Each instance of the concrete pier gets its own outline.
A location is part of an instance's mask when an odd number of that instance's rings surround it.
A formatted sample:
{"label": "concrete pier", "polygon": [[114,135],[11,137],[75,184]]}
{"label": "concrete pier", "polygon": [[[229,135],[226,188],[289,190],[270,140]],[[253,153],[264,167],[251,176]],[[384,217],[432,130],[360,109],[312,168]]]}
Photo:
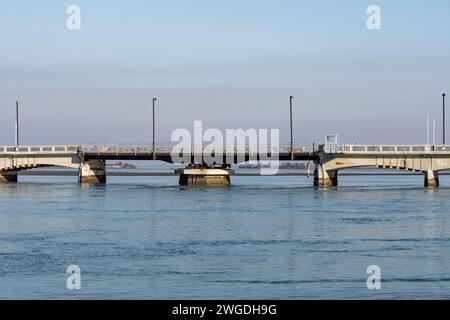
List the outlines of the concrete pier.
{"label": "concrete pier", "polygon": [[439,187],[439,175],[437,171],[427,170],[425,173],[424,182],[424,186],[427,187],[433,188],[435,187]]}
{"label": "concrete pier", "polygon": [[3,182],[17,182],[18,180],[18,176],[16,171],[4,171],[0,172],[0,183]]}
{"label": "concrete pier", "polygon": [[88,161],[80,163],[79,174],[79,183],[87,183],[91,184],[100,183],[106,183],[106,162],[103,160],[92,160]]}
{"label": "concrete pier", "polygon": [[338,171],[336,170],[324,170],[322,166],[320,164],[316,164],[315,170],[314,173],[314,186],[317,187],[328,187],[337,186],[338,184]]}
{"label": "concrete pier", "polygon": [[175,173],[179,174],[179,184],[183,186],[204,185],[219,186],[223,186],[230,185],[230,176],[234,173],[231,169],[213,168],[198,168],[186,167],[188,168],[180,169],[176,170]]}

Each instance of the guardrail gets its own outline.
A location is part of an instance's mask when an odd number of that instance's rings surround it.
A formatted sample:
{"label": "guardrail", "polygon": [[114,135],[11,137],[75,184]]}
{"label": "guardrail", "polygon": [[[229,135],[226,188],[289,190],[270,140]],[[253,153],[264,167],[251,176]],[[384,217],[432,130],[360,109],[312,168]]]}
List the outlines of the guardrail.
{"label": "guardrail", "polygon": [[[89,146],[81,146],[81,152],[86,153],[109,154],[132,153],[140,154],[147,153],[152,153],[153,151],[152,147],[146,146],[133,146],[111,145],[93,145]],[[291,152],[291,148],[285,146],[269,149],[271,148],[256,148],[254,149],[249,147],[239,148],[235,147],[231,149],[223,148],[211,148],[205,149],[206,145],[202,148],[191,146],[190,151],[193,153],[212,152],[219,153],[225,153],[229,152],[238,153],[261,152],[270,152],[287,153]],[[313,152],[313,143],[312,145],[294,146],[293,153],[309,152]],[[155,153],[172,153],[174,150],[174,146],[161,146],[155,148]]]}
{"label": "guardrail", "polygon": [[76,153],[80,151],[80,146],[76,145],[60,145],[58,146],[17,146],[19,147],[11,146],[0,146],[0,154],[3,153]]}
{"label": "guardrail", "polygon": [[450,152],[450,145],[319,145],[319,151],[327,153],[420,153],[443,152]]}
{"label": "guardrail", "polygon": [[[0,146],[0,154],[5,153],[13,153],[15,154],[22,153],[26,154],[31,153],[73,153],[80,152],[84,153],[111,154],[129,153],[142,154],[148,154],[154,152],[151,146],[137,146],[115,145],[60,145],[58,146]],[[229,152],[236,153],[267,152],[290,153],[291,151],[290,146],[283,146],[271,148],[264,148],[236,147],[231,149],[223,148],[210,148],[206,149],[207,145],[202,148],[192,146],[190,150],[193,153],[211,152],[220,153],[225,153]],[[295,153],[311,153],[317,150],[317,145],[313,144],[307,144],[300,146],[294,146],[293,151]],[[160,146],[155,149],[155,153],[172,153],[174,150],[174,146]]]}
{"label": "guardrail", "polygon": [[[302,146],[294,146],[293,153],[312,153],[318,151],[328,153],[421,153],[444,152],[450,152],[450,145],[343,145],[324,145],[306,144]],[[60,145],[58,146],[0,146],[0,154],[5,153],[78,153],[76,152],[89,153],[117,154],[124,153],[147,154],[154,152],[150,146],[101,145]],[[239,153],[264,152],[291,153],[290,146],[282,146],[271,148],[258,148],[242,147],[244,148],[235,147],[231,149],[223,148],[212,148],[205,149],[206,145],[203,148],[191,147],[190,151],[193,153],[211,152],[220,153]],[[160,146],[155,149],[155,153],[172,153],[175,147],[171,146]]]}

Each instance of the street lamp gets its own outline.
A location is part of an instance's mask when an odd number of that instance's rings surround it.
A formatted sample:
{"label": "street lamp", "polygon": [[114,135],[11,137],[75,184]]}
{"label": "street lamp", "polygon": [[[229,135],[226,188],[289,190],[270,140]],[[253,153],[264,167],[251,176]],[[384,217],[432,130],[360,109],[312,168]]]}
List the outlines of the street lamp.
{"label": "street lamp", "polygon": [[290,96],[290,150],[291,152],[290,157],[292,161],[294,157],[293,151],[294,153],[293,142],[293,130],[292,113],[292,109],[294,96]]}
{"label": "street lamp", "polygon": [[445,146],[445,100],[446,94],[444,93],[442,94],[443,100],[443,143]]}
{"label": "street lamp", "polygon": [[153,134],[152,151],[152,159],[155,160],[156,160],[155,140],[155,103],[157,100],[157,98],[153,98],[153,109],[152,107],[153,113]]}
{"label": "street lamp", "polygon": [[15,132],[15,147],[17,148],[19,145],[19,108],[20,100],[16,100],[16,115]]}

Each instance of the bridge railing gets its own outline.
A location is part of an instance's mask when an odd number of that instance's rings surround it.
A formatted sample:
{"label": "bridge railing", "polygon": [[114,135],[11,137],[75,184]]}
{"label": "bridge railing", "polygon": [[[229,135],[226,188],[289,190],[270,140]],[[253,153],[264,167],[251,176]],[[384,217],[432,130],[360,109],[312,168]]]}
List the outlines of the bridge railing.
{"label": "bridge railing", "polygon": [[[137,146],[115,145],[58,145],[50,146],[0,146],[0,154],[12,153],[16,154],[21,153],[25,154],[30,153],[74,153],[78,152],[89,153],[116,154],[125,153],[146,154],[150,154],[154,151],[151,146]],[[264,152],[268,153],[272,152],[283,153],[291,153],[291,146],[282,146],[271,148],[253,148],[248,146],[242,148],[238,147],[230,148],[207,148],[207,143],[201,149],[192,145],[189,151],[193,153],[211,152],[220,153],[239,153]],[[295,153],[311,153],[317,151],[319,145],[311,144],[298,145],[300,146],[295,145],[292,151]],[[175,150],[173,146],[159,146],[155,148],[155,152],[160,153],[171,153]]]}
{"label": "bridge railing", "polygon": [[[86,145],[81,147],[81,152],[86,153],[109,154],[131,153],[140,154],[149,154],[153,152],[152,146],[134,146],[112,145]],[[206,149],[207,145],[206,143],[202,148],[192,146],[188,151],[195,153],[209,152],[222,153],[238,153],[261,152],[270,152],[287,153],[291,152],[290,146],[282,146],[275,148],[249,148],[251,147],[239,148],[235,147],[231,149],[223,148],[210,148]],[[305,145],[299,146],[294,146],[293,153],[313,152],[313,144],[309,145]],[[155,148],[155,153],[171,153],[175,151],[174,146],[159,146]]]}
{"label": "bridge railing", "polygon": [[[105,154],[112,153],[110,154],[123,153],[130,153],[145,154],[152,153],[152,148],[148,146],[136,146],[114,145],[82,145],[81,148],[81,152],[86,153],[100,153]],[[160,146],[155,148],[155,151],[159,153],[169,153],[172,147],[166,146]]]}
{"label": "bridge railing", "polygon": [[54,146],[0,146],[0,154],[5,153],[34,153],[76,153],[80,150],[80,146],[76,145],[56,145]]}
{"label": "bridge railing", "polygon": [[320,145],[318,150],[327,153],[420,153],[443,152],[450,152],[450,145],[346,145]]}

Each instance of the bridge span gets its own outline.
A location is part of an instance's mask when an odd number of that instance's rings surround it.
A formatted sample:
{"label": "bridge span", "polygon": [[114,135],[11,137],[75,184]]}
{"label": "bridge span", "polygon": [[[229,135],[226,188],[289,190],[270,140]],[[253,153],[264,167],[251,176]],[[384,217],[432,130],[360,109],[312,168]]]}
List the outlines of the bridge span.
{"label": "bridge span", "polygon": [[[314,178],[314,185],[318,187],[329,187],[338,185],[338,171],[346,168],[365,167],[370,167],[400,169],[424,173],[424,186],[429,187],[439,187],[439,171],[450,169],[450,145],[317,145],[312,144],[297,148],[284,147],[268,150],[235,149],[231,150],[214,150],[207,153],[193,149],[188,152],[174,152],[172,147],[158,147],[154,149],[144,146],[139,147],[131,146],[87,146],[75,145],[53,146],[0,146],[0,182],[17,182],[17,171],[43,167],[64,167],[77,169],[79,173],[79,182],[84,183],[106,183],[106,160],[158,160],[171,163],[176,162],[185,163],[187,167],[176,172],[180,175],[180,184],[184,185],[199,184],[229,184],[233,172],[230,168],[231,164],[254,160],[309,161],[315,163]],[[173,161],[182,157],[183,161]]]}
{"label": "bridge span", "polygon": [[334,186],[338,185],[338,171],[346,168],[369,167],[399,169],[424,173],[424,185],[427,187],[435,187],[439,186],[439,179],[438,175],[439,171],[450,169],[450,145],[321,145],[317,152],[318,160],[316,160],[314,179],[314,185],[323,187]]}

